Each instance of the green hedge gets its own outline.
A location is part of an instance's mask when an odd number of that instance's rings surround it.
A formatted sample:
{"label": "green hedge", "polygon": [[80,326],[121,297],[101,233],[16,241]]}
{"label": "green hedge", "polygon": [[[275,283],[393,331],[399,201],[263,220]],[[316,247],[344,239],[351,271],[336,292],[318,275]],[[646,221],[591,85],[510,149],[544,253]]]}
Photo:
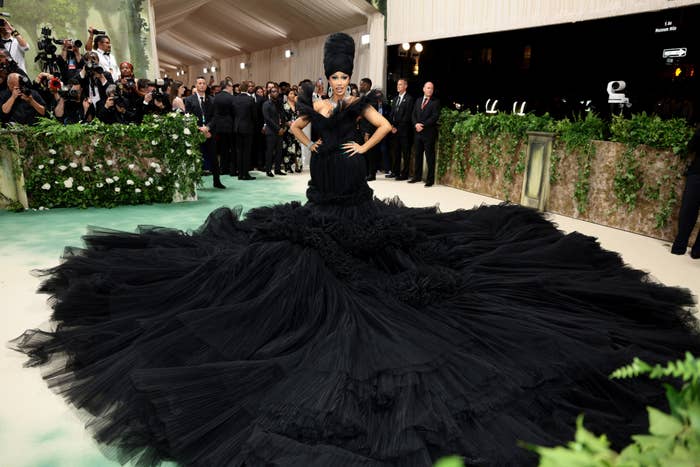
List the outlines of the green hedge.
{"label": "green hedge", "polygon": [[196,186],[201,180],[201,154],[198,148],[204,137],[197,129],[196,120],[192,117],[173,113],[163,116],[147,116],[142,125],[106,125],[97,121],[87,125],[62,125],[55,121],[45,119],[35,126],[19,126],[0,131],[0,144],[11,147],[16,136],[19,163],[17,169],[23,172],[30,208],[85,207],[110,207],[126,204],[165,203],[196,196]]}

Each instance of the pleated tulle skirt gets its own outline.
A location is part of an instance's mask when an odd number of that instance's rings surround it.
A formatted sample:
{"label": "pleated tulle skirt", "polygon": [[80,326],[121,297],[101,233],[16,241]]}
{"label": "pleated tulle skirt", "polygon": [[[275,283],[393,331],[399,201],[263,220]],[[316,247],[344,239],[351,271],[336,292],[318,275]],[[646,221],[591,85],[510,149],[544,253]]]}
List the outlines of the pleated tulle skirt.
{"label": "pleated tulle skirt", "polygon": [[618,446],[646,428],[646,404],[663,404],[664,391],[656,382],[608,380],[609,373],[637,356],[655,363],[700,350],[690,293],[653,282],[642,272],[626,267],[617,254],[602,250],[594,239],[577,233],[564,235],[535,211],[507,204],[446,213],[377,201],[349,207],[296,203],[256,209],[242,219],[239,211],[216,209],[196,233],[144,226],[134,233],[90,229],[83,249],[67,249],[63,263],[48,272],[41,290],[52,295],[54,330],[28,330],[12,344],[30,357],[28,365],[41,365],[48,385],[87,416],[87,428],[119,460],[151,465],[163,459],[196,466],[428,466],[442,455],[461,454],[469,465],[518,466],[536,463],[536,457],[518,446],[518,441],[550,445],[571,440],[576,416],[584,412],[588,428],[607,433]]}

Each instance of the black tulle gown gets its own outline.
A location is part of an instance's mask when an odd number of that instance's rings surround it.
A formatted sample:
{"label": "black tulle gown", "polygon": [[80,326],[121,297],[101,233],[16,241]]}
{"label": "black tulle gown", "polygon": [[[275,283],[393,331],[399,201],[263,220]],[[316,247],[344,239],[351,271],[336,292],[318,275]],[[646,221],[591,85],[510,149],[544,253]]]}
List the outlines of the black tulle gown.
{"label": "black tulle gown", "polygon": [[442,455],[461,454],[469,466],[535,465],[537,457],[517,445],[518,440],[549,445],[571,440],[576,415],[584,412],[588,428],[609,434],[618,447],[647,428],[645,404],[663,404],[664,392],[657,382],[608,380],[608,373],[637,356],[657,363],[700,350],[690,292],[654,283],[643,272],[626,267],[617,254],[601,249],[593,237],[561,233],[536,211],[509,204],[442,213],[435,208],[406,208],[398,200],[378,201],[366,183],[364,159],[344,156],[339,145],[352,139],[355,119],[365,104],[359,101],[326,118],[304,107],[324,145],[312,158],[308,202],[256,208],[243,218],[238,210],[216,209],[195,233],[146,226],[133,233],[92,229],[82,249],[67,249],[63,263],[48,272],[41,290],[52,295],[54,332],[29,330],[13,344],[30,356],[29,365],[42,365],[47,384],[88,417],[88,428],[120,461],[135,460],[146,466],[167,459],[191,466],[428,466]]}

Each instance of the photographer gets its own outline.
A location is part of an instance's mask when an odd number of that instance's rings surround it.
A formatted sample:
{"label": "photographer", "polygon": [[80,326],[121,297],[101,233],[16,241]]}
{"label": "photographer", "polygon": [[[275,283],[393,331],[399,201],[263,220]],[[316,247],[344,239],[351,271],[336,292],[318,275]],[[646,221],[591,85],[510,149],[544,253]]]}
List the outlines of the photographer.
{"label": "photographer", "polygon": [[120,77],[120,72],[116,58],[112,55],[111,46],[111,41],[108,35],[106,35],[105,31],[98,31],[92,26],[88,28],[89,36],[86,45],[87,50],[95,51],[99,57],[99,63],[102,68],[111,75],[114,80],[118,80]]}
{"label": "photographer", "polygon": [[153,81],[148,81],[148,91],[143,98],[143,115],[149,114],[162,115],[166,114],[172,111],[172,106],[167,91],[169,80],[158,79]]}
{"label": "photographer", "polygon": [[62,48],[59,61],[58,62],[61,69],[61,74],[64,81],[69,81],[77,75],[84,64],[82,56],[80,52],[80,46],[82,46],[82,42],[78,40],[74,41],[69,39],[62,40]]}
{"label": "photographer", "polygon": [[88,90],[88,95],[91,103],[98,109],[104,105],[106,97],[106,89],[108,85],[113,84],[112,76],[108,73],[105,73],[104,69],[99,64],[99,58],[97,53],[93,52],[88,52],[85,56],[85,64],[78,74],[82,88]]}
{"label": "photographer", "polygon": [[35,80],[33,84],[33,89],[36,90],[45,102],[45,108],[47,116],[51,114],[55,114],[55,110],[59,104],[60,100],[59,92],[62,88],[63,84],[59,78],[47,72],[40,72]]}
{"label": "photographer", "polygon": [[59,91],[54,91],[54,87],[49,88],[58,96],[57,104],[54,113],[55,117],[64,124],[87,123],[92,121],[96,113],[95,108],[86,95],[83,90],[79,80],[75,78],[69,82],[67,86],[62,86]]}
{"label": "photographer", "polygon": [[4,18],[0,18],[0,48],[4,48],[12,59],[23,72],[26,72],[25,55],[30,48],[28,43],[22,36],[20,32],[12,27],[11,23]]}
{"label": "photographer", "polygon": [[45,115],[45,103],[39,94],[31,88],[31,81],[25,76],[15,73],[11,73],[8,77],[8,88],[0,93],[0,114],[4,123],[14,123],[31,125],[36,122],[37,117]]}
{"label": "photographer", "polygon": [[113,124],[117,123],[122,124],[134,123],[138,121],[138,117],[133,111],[129,109],[129,103],[123,96],[119,94],[117,86],[113,84],[107,87],[106,92],[106,97],[104,105],[97,112],[97,118],[104,123],[109,124]]}
{"label": "photographer", "polygon": [[13,73],[17,73],[24,76],[27,76],[25,72],[19,68],[14,60],[9,56],[9,52],[7,50],[0,48],[0,91],[7,89],[7,81],[9,74]]}

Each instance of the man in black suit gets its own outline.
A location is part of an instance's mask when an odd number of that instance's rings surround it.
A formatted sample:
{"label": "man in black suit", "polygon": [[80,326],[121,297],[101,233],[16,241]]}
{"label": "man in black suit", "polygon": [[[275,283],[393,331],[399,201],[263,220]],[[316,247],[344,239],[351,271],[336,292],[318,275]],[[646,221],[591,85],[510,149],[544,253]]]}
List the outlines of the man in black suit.
{"label": "man in black suit", "polygon": [[[256,103],[254,95],[247,92],[243,92],[233,97],[234,117],[234,127],[238,173],[238,180],[253,180],[256,179],[249,174],[255,123],[255,107]],[[244,81],[241,86],[242,89],[250,89],[252,82]]]}
{"label": "man in black suit", "polygon": [[392,104],[392,110],[390,116],[390,122],[392,125],[392,131],[390,141],[391,161],[391,173],[387,175],[387,178],[396,178],[396,180],[407,180],[409,174],[412,138],[413,134],[412,123],[412,116],[414,101],[412,97],[407,92],[408,82],[402,78],[397,81],[397,90],[398,94]]}
{"label": "man in black suit", "polygon": [[[282,154],[282,149],[281,145],[284,128],[282,125],[282,120],[278,105],[279,93],[277,86],[270,87],[268,99],[263,104],[262,111],[264,122],[264,132],[266,140],[266,148],[265,167],[267,176],[272,177],[275,175],[287,175],[281,170]],[[273,161],[274,163],[274,175],[273,172]]]}
{"label": "man in black suit", "polygon": [[216,137],[216,152],[220,159],[221,174],[237,175],[237,164],[234,155],[234,140],[233,136],[234,120],[235,116],[233,102],[233,82],[226,80],[220,83],[221,91],[213,101],[213,116],[210,128]]}
{"label": "man in black suit", "polygon": [[190,96],[184,99],[185,109],[185,113],[192,114],[196,116],[199,129],[207,138],[205,142],[200,145],[200,149],[204,159],[210,162],[212,169],[213,179],[215,188],[224,189],[225,187],[220,180],[220,172],[218,160],[215,149],[215,144],[214,140],[211,136],[209,125],[213,115],[213,106],[210,97],[206,95],[207,82],[203,76],[199,76],[196,80],[196,91]]}
{"label": "man in black suit", "polygon": [[423,168],[423,155],[424,151],[428,167],[428,173],[426,179],[425,187],[429,187],[434,184],[436,159],[435,150],[436,142],[438,134],[437,127],[440,108],[438,100],[432,98],[434,90],[434,86],[432,82],[425,82],[423,89],[424,96],[415,102],[412,115],[412,121],[415,131],[415,156],[414,173],[413,178],[409,180],[409,183],[415,183],[421,180]]}

